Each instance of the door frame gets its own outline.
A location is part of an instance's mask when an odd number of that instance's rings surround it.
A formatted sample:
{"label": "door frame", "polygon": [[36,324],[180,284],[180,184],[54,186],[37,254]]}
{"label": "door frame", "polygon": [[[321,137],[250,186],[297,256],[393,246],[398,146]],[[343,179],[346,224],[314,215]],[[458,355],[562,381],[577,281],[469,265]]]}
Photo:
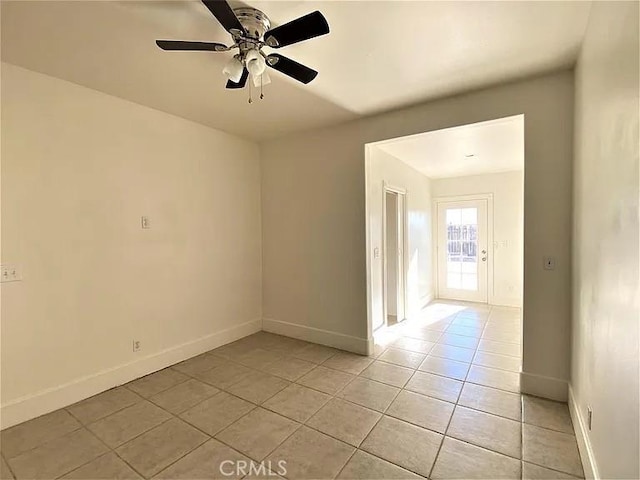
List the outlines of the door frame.
{"label": "door frame", "polygon": [[439,204],[453,202],[487,200],[487,249],[488,253],[487,272],[487,304],[494,304],[494,255],[495,251],[494,240],[493,205],[493,193],[483,193],[481,194],[475,194],[437,197],[433,199],[433,234],[434,256],[433,260],[434,270],[435,297],[440,299],[439,271],[440,263],[439,246],[438,244],[439,234],[438,210]]}
{"label": "door frame", "polygon": [[[398,195],[398,212],[397,219],[402,218],[402,268],[400,274],[402,282],[402,295],[398,294],[401,301],[404,319],[398,318],[398,322],[405,320],[407,315],[407,293],[406,289],[407,281],[407,255],[408,249],[407,226],[407,189],[389,184],[386,180],[383,180],[382,197],[382,251],[383,255],[382,270],[382,280],[383,292],[382,305],[384,321],[381,326],[387,326],[388,319],[387,314],[387,242],[386,238],[387,234],[387,206],[386,197],[387,193],[392,193]],[[400,196],[402,196],[402,202],[400,202]]]}

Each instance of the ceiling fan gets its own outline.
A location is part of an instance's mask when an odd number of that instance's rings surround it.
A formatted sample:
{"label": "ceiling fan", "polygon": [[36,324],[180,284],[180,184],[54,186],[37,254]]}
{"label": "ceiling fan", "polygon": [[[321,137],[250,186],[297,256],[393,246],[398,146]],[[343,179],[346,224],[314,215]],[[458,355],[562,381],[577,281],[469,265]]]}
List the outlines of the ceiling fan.
{"label": "ceiling fan", "polygon": [[226,85],[227,89],[240,89],[244,87],[250,74],[256,84],[268,83],[268,77],[265,70],[267,66],[306,84],[310,82],[317,76],[318,72],[284,56],[277,54],[265,54],[261,49],[266,46],[277,49],[329,33],[329,26],[324,16],[318,10],[270,30],[271,23],[267,15],[259,10],[249,7],[232,9],[226,0],[202,0],[202,2],[232,37],[232,45],[228,46],[220,43],[187,41],[157,40],[156,43],[161,49],[171,51],[197,51],[226,52],[235,48],[239,50],[222,70],[228,80]]}

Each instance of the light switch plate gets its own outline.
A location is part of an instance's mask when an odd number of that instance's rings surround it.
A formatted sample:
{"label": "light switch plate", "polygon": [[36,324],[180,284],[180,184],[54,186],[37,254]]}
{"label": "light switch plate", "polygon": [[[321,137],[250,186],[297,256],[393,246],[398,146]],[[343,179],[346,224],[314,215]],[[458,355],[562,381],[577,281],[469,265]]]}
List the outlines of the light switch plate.
{"label": "light switch plate", "polygon": [[141,219],[141,225],[142,229],[150,229],[151,227],[149,218],[146,216],[142,216]]}

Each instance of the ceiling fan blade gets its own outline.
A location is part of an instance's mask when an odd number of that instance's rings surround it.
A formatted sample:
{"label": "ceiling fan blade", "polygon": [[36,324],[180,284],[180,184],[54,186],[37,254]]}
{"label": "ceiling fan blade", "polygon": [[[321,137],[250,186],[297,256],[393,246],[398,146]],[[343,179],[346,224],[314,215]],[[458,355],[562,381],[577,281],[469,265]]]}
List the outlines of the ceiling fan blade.
{"label": "ceiling fan blade", "polygon": [[162,49],[168,51],[212,51],[216,52],[221,51],[227,51],[227,46],[223,44],[211,42],[178,41],[168,40],[156,40],[156,44]]}
{"label": "ceiling fan blade", "polygon": [[283,47],[329,33],[329,26],[325,18],[318,10],[285,24],[275,28],[265,33],[265,41],[268,46],[275,48]]}
{"label": "ceiling fan blade", "polygon": [[227,83],[226,86],[227,89],[243,89],[246,84],[249,74],[248,69],[244,68],[242,75],[240,79],[237,83],[230,80],[229,79]]}
{"label": "ceiling fan blade", "polygon": [[318,74],[318,72],[295,61],[278,54],[272,54],[267,56],[266,62],[268,66],[305,84],[310,83]]}
{"label": "ceiling fan blade", "polygon": [[245,31],[235,14],[229,5],[225,0],[201,0],[204,4],[220,23],[228,32],[232,32],[232,30],[236,30],[241,33],[244,33]]}

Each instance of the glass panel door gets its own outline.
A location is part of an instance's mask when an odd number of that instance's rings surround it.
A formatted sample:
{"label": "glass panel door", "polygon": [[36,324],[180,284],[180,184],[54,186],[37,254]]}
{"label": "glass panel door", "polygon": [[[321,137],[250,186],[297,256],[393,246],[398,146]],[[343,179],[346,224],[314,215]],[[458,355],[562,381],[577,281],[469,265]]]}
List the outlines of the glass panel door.
{"label": "glass panel door", "polygon": [[486,236],[486,200],[438,203],[438,229],[439,233],[438,250],[438,271],[439,297],[444,298],[486,302],[486,275],[487,271]]}

